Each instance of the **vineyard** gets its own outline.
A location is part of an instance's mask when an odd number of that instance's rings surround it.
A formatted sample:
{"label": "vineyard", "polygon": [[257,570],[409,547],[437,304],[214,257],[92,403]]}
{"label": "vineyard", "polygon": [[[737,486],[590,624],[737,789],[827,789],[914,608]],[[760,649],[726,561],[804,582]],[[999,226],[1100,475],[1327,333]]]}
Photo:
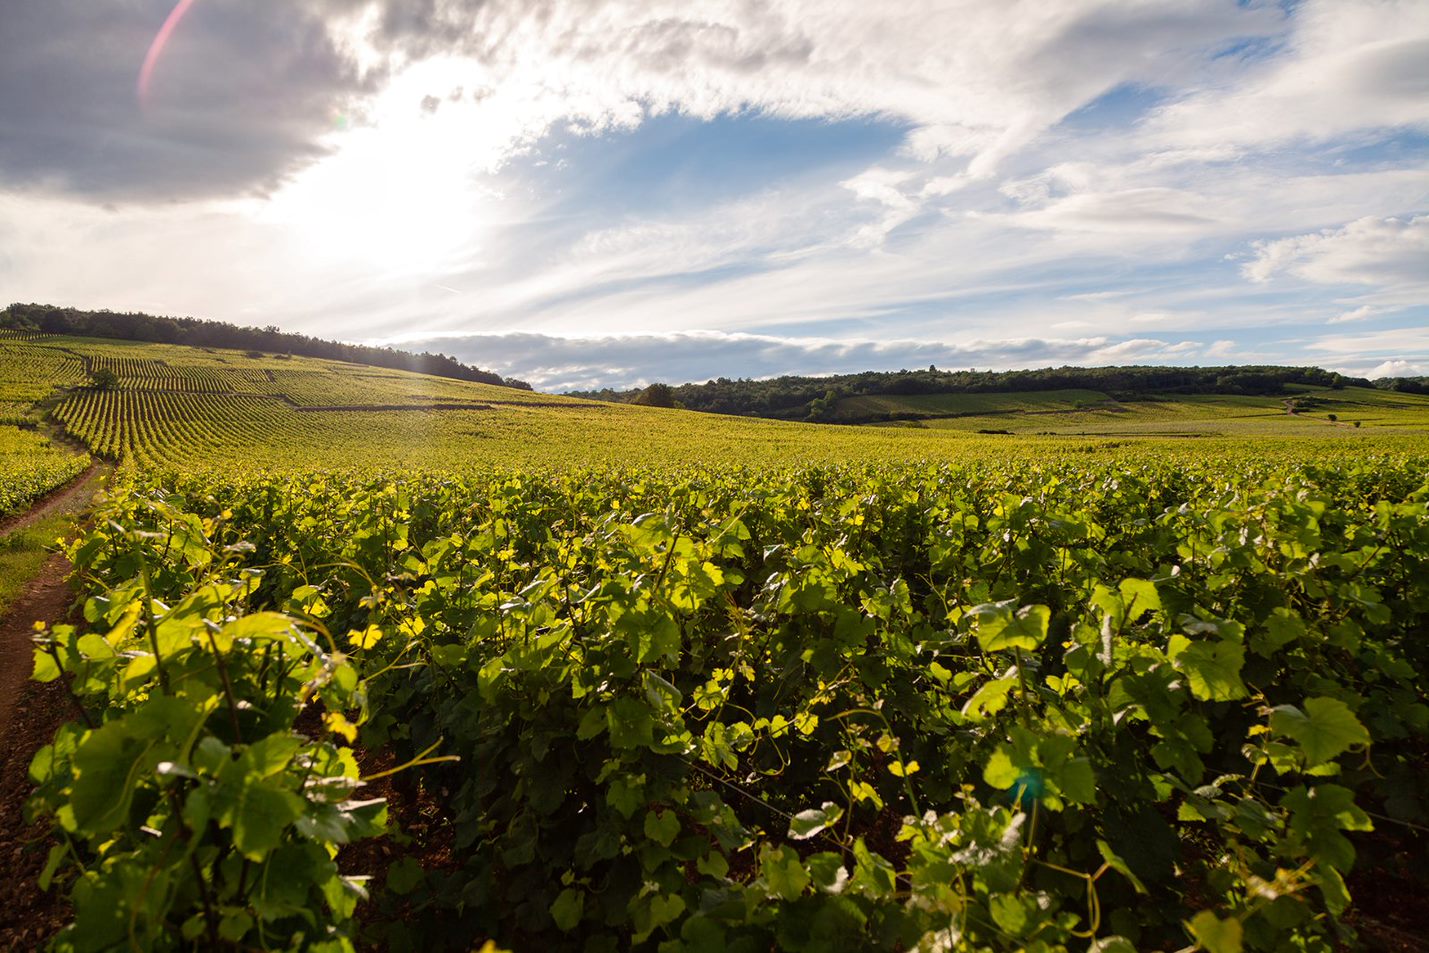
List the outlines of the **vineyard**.
{"label": "vineyard", "polygon": [[20,511],[48,491],[66,482],[84,470],[88,463],[87,457],[55,448],[48,439],[38,434],[0,423],[0,520]]}
{"label": "vineyard", "polygon": [[[56,377],[4,380],[19,415],[46,415],[119,468],[91,523],[67,546],[83,621],[50,620],[35,636],[34,678],[65,691],[71,719],[31,763],[29,817],[51,833],[41,885],[70,904],[55,950],[473,950],[489,940],[508,950],[1276,951],[1375,948],[1386,943],[1382,896],[1423,895],[1429,661],[1429,440],[1411,423],[1427,402],[1395,394],[1379,426],[1292,425],[1256,440],[989,436],[934,430],[813,426],[574,400],[310,359],[34,336],[0,339],[0,373],[49,361]],[[1070,392],[1018,412],[1083,400]],[[86,461],[51,450],[76,473]]]}
{"label": "vineyard", "polygon": [[[1422,459],[1380,458],[1353,468],[1239,466],[1235,475],[1187,464],[848,468],[674,476],[335,477],[138,479],[71,550],[87,596],[88,633],[52,628],[37,654],[37,678],[72,677],[92,727],[72,723],[34,763],[38,813],[56,826],[53,876],[71,878],[76,918],[60,949],[106,949],[128,936],[155,950],[213,937],[269,948],[347,948],[360,902],[369,940],[387,949],[464,949],[485,936],[519,949],[826,949],[849,938],[877,949],[1285,949],[1330,949],[1350,939],[1357,835],[1425,820],[1419,781],[1429,716],[1422,687],[1429,602],[1429,491]],[[395,861],[349,845],[384,831],[404,847]]]}

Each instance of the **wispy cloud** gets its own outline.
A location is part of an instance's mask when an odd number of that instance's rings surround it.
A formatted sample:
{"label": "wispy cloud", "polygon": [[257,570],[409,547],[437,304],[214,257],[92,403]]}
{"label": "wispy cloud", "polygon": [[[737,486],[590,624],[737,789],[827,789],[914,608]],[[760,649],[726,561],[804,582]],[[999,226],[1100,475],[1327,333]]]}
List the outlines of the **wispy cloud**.
{"label": "wispy cloud", "polygon": [[1283,273],[1318,284],[1368,284],[1390,289],[1429,289],[1429,214],[1406,219],[1365,217],[1335,229],[1326,229],[1316,233],[1254,243],[1255,257],[1242,270],[1252,281],[1265,282]]}
{"label": "wispy cloud", "polygon": [[958,344],[927,340],[806,339],[741,333],[701,332],[688,333],[571,338],[535,334],[479,335],[407,340],[406,345],[445,352],[524,379],[543,389],[559,391],[606,387],[629,388],[660,381],[672,383],[699,382],[719,377],[769,377],[784,374],[824,375],[869,369],[890,370],[935,365],[944,369],[1028,367],[1130,363],[1194,363],[1198,358],[1214,356],[1200,342],[1154,338],[1112,340],[1104,337],[973,340]]}
{"label": "wispy cloud", "polygon": [[[969,0],[785,0],[759,4],[718,0],[292,0],[280,13],[231,3],[194,4],[155,70],[147,112],[132,101],[134,75],[172,2],[149,0],[107,6],[72,0],[16,0],[0,42],[0,280],[14,298],[214,316],[354,338],[465,336],[471,359],[551,382],[628,383],[658,375],[657,352],[680,355],[690,377],[854,368],[850,361],[1045,360],[1184,359],[1321,357],[1356,364],[1429,360],[1429,349],[1384,356],[1353,334],[1330,349],[1306,350],[1310,329],[1342,324],[1373,334],[1428,324],[1429,195],[1429,5],[1411,2],[1236,3],[1231,0],[1038,0],[1013,6]],[[923,360],[912,341],[944,342],[942,356]],[[594,340],[610,360],[579,359]],[[996,341],[1042,342],[1029,352]]]}

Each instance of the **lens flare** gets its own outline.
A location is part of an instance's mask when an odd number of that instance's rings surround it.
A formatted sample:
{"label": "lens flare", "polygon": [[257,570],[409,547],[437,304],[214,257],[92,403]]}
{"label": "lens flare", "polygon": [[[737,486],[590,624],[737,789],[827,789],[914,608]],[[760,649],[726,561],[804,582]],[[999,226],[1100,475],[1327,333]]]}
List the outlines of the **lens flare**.
{"label": "lens flare", "polygon": [[136,92],[140,105],[147,105],[149,90],[156,65],[171,37],[182,19],[193,5],[196,0],[179,0],[157,33],[148,50],[138,77]]}

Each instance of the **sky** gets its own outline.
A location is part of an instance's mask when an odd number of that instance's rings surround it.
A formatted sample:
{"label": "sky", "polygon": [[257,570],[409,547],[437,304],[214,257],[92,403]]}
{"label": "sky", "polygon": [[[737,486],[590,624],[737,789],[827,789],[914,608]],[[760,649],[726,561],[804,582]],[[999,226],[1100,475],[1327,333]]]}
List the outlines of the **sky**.
{"label": "sky", "polygon": [[281,3],[234,0],[6,0],[0,15],[0,298],[201,317],[445,353],[550,390],[915,367],[1000,369],[1069,364],[1312,364],[1367,377],[1429,374],[1429,1],[1421,0],[897,0],[285,0]]}

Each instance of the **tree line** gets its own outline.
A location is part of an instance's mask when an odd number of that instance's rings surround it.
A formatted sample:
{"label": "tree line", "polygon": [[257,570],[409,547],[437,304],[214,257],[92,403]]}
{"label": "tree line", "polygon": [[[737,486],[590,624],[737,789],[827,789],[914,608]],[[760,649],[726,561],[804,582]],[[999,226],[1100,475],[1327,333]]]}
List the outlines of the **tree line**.
{"label": "tree line", "polygon": [[343,361],[526,390],[533,388],[526,382],[472,366],[444,354],[427,352],[415,353],[391,348],[338,342],[285,331],[275,326],[251,327],[212,320],[152,315],[140,312],[89,311],[52,305],[14,303],[0,313],[0,328],[87,337],[229,349]]}
{"label": "tree line", "polygon": [[1022,392],[1073,389],[1097,390],[1119,401],[1158,395],[1221,394],[1264,396],[1286,394],[1291,384],[1337,388],[1348,386],[1392,386],[1390,381],[1373,382],[1314,367],[1248,366],[1194,367],[1131,366],[1047,368],[1015,371],[941,370],[932,365],[925,370],[875,371],[822,377],[784,376],[764,380],[717,378],[702,384],[657,385],[621,391],[610,389],[574,392],[572,396],[616,402],[677,406],[707,412],[801,420],[826,420],[841,399],[860,396],[918,395],[961,393]]}

